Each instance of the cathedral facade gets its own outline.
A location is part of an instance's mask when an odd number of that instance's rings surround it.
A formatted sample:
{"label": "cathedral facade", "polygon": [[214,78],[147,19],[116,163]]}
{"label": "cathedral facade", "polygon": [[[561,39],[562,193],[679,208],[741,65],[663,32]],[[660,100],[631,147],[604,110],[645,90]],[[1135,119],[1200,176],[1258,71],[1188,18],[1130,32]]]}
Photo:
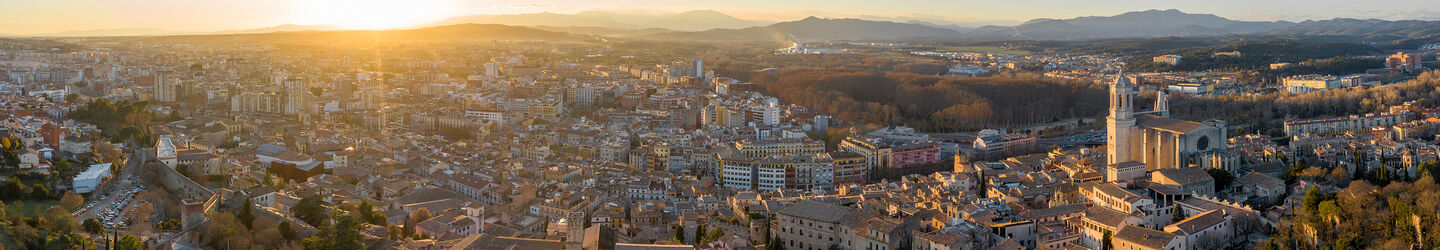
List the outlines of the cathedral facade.
{"label": "cathedral facade", "polygon": [[1107,128],[1107,176],[1111,181],[1138,178],[1134,174],[1163,169],[1171,169],[1195,166],[1229,169],[1236,161],[1227,152],[1225,122],[1217,120],[1198,122],[1170,118],[1164,92],[1158,92],[1155,105],[1150,111],[1139,112],[1135,111],[1133,100],[1136,94],[1135,85],[1130,79],[1121,74],[1110,87],[1109,98],[1110,103],[1109,114],[1106,120]]}

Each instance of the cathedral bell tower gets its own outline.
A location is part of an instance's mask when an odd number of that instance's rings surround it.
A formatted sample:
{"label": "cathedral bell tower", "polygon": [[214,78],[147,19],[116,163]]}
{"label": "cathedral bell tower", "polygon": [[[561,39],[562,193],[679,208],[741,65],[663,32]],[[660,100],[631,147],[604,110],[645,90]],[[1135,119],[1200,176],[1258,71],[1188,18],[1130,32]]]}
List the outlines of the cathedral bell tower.
{"label": "cathedral bell tower", "polygon": [[1131,142],[1131,133],[1135,125],[1133,102],[1135,84],[1125,76],[1122,71],[1110,87],[1110,107],[1107,119],[1107,166],[1133,160],[1130,155]]}

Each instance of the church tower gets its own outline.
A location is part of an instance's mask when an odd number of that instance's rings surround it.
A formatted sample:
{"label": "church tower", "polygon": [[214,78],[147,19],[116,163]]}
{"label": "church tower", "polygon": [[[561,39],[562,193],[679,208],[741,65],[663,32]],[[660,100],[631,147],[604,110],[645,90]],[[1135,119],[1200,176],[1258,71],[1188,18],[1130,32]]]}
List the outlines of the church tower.
{"label": "church tower", "polygon": [[1131,80],[1124,76],[1122,71],[1110,87],[1110,107],[1107,119],[1107,166],[1133,160],[1130,155],[1132,142],[1130,134],[1136,123],[1133,111],[1134,84]]}

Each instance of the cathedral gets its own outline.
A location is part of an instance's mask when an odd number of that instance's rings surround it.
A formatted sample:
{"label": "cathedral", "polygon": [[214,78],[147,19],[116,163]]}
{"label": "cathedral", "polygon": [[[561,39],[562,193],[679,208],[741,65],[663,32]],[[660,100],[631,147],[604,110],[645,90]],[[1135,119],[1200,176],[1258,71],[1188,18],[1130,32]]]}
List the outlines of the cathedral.
{"label": "cathedral", "polygon": [[1131,180],[1144,177],[1147,172],[1162,169],[1171,169],[1195,166],[1230,170],[1239,161],[1227,153],[1225,122],[1217,120],[1198,122],[1170,118],[1164,92],[1158,92],[1153,110],[1142,112],[1136,112],[1133,103],[1136,92],[1136,85],[1121,73],[1110,87],[1109,99],[1110,105],[1107,121],[1107,171],[1106,176],[1109,181]]}

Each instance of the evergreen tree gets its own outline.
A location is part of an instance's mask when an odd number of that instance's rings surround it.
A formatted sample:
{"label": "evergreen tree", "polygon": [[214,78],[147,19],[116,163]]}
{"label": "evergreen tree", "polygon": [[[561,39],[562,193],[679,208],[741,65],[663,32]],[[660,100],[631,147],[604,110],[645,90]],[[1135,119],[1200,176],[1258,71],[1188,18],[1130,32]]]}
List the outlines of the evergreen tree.
{"label": "evergreen tree", "polygon": [[681,226],[676,226],[675,236],[674,240],[677,242],[684,243],[685,241],[685,231],[683,225]]}
{"label": "evergreen tree", "polygon": [[1102,241],[1102,250],[1113,250],[1112,235],[1112,233],[1108,231],[1103,232]]}
{"label": "evergreen tree", "polygon": [[362,223],[349,216],[337,216],[336,222],[332,225],[325,225],[314,235],[308,238],[303,239],[302,243],[306,249],[364,249],[365,236],[360,233]]}
{"label": "evergreen tree", "polygon": [[255,216],[253,212],[254,207],[250,199],[245,199],[245,201],[243,204],[235,214],[236,218],[243,224],[248,228],[253,228],[253,221],[255,220]]}
{"label": "evergreen tree", "polygon": [[317,228],[325,223],[330,218],[326,213],[326,209],[324,206],[324,201],[317,195],[312,195],[304,198],[291,208],[290,211],[295,217]]}
{"label": "evergreen tree", "polygon": [[695,244],[702,244],[701,240],[706,232],[706,227],[704,224],[700,224],[694,233],[694,237],[692,238],[695,242]]}
{"label": "evergreen tree", "polygon": [[1174,208],[1172,212],[1172,223],[1181,221],[1188,217],[1184,212],[1183,208],[1177,204]]}
{"label": "evergreen tree", "polygon": [[287,220],[281,222],[277,227],[282,237],[288,241],[295,240],[296,235],[292,224]]}

